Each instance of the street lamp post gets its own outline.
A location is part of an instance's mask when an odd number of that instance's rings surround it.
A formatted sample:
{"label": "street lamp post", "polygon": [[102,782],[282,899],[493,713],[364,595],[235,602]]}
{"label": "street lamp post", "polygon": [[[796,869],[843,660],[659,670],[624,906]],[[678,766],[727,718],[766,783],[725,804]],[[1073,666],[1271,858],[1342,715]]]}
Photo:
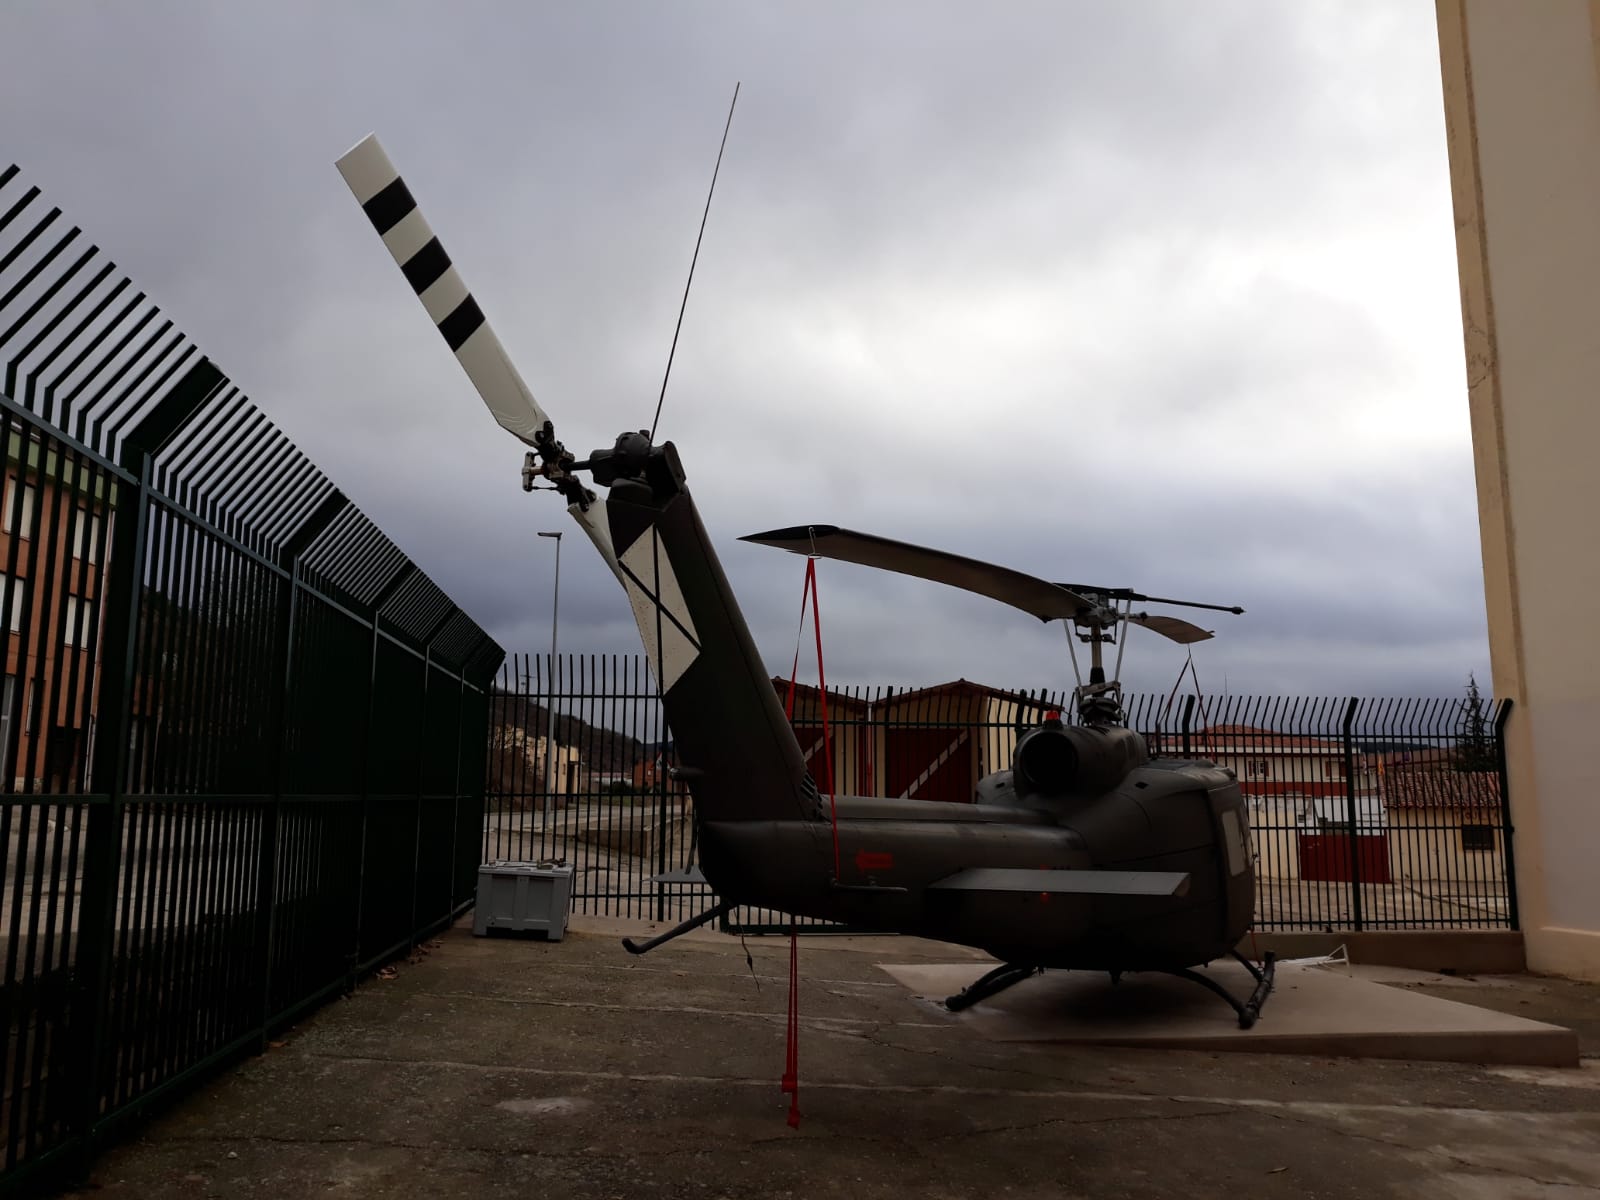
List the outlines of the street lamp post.
{"label": "street lamp post", "polygon": [[550,691],[547,708],[547,737],[545,759],[545,792],[543,815],[547,818],[553,804],[554,788],[555,736],[555,686],[559,603],[560,555],[562,532],[539,531],[537,535],[542,538],[554,538],[556,547],[550,661]]}

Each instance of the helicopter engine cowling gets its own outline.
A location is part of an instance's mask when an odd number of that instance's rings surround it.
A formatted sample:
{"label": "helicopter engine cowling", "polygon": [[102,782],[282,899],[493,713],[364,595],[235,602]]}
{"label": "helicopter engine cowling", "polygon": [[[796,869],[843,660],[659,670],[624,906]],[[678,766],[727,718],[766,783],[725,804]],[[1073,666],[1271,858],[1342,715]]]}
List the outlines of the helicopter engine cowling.
{"label": "helicopter engine cowling", "polygon": [[1129,773],[1150,759],[1144,739],[1134,731],[1120,727],[1047,725],[1030,731],[1019,740],[1013,755],[1013,780],[1019,796],[1096,796],[1117,786]]}

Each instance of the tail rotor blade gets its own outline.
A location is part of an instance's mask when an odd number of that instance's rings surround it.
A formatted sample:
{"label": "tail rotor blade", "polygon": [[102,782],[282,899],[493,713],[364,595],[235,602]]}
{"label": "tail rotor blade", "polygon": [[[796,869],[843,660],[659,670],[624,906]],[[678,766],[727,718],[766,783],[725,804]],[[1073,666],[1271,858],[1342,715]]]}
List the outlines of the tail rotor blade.
{"label": "tail rotor blade", "polygon": [[498,424],[531,446],[549,420],[509,359],[482,312],[375,135],[369,135],[337,161],[339,171]]}
{"label": "tail rotor blade", "polygon": [[[337,161],[337,168],[498,424],[545,455],[559,449],[548,417],[525,384],[376,136],[369,135]],[[570,503],[569,510],[593,542],[611,571],[621,577],[602,501],[590,495],[586,503]]]}

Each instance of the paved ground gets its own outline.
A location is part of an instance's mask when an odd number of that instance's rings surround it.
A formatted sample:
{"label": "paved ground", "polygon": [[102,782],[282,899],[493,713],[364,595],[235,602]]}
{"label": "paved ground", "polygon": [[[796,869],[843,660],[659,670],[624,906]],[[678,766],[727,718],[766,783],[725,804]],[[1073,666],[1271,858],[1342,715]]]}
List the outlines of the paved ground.
{"label": "paved ground", "polygon": [[[736,940],[712,932],[683,939],[641,960],[629,960],[609,933],[573,932],[564,943],[475,938],[459,926],[424,955],[308,1020],[274,1049],[205,1087],[99,1161],[85,1196],[695,1197],[1007,1198],[1128,1197],[1442,1197],[1547,1200],[1600,1196],[1600,1058],[1568,1071],[1003,1044],[976,1037],[958,1019],[913,1001],[875,963],[952,960],[952,948],[892,939],[812,938],[801,943],[801,1128],[789,1130],[777,1081],[783,1068],[787,941],[751,938],[755,979]],[[1421,983],[1445,995],[1579,1028],[1586,1055],[1600,1055],[1600,989],[1540,980],[1434,979]]]}

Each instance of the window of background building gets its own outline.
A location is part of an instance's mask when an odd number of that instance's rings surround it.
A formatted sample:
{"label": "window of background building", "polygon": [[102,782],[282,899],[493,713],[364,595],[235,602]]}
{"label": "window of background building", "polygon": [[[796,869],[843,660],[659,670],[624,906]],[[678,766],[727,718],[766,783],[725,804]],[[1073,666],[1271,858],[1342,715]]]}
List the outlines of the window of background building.
{"label": "window of background building", "polygon": [[1491,825],[1477,824],[1469,824],[1461,826],[1461,843],[1463,851],[1491,851],[1496,848],[1495,827]]}
{"label": "window of background building", "polygon": [[66,599],[65,617],[63,631],[63,645],[67,647],[77,647],[87,644],[93,611],[93,604],[86,602],[80,603],[79,597],[69,595]]}
{"label": "window of background building", "polygon": [[[26,538],[30,536],[36,493],[36,488],[32,485],[24,485],[20,513],[15,514],[19,519],[20,536]],[[15,499],[15,489],[16,479],[7,479],[3,504],[0,508],[0,529],[7,533],[12,533]]]}
{"label": "window of background building", "polygon": [[16,676],[5,675],[0,688],[0,778],[9,779],[10,773],[9,753],[15,696]]}
{"label": "window of background building", "polygon": [[74,524],[73,557],[81,559],[86,557],[90,564],[98,563],[98,545],[100,538],[100,518],[98,514],[92,514],[86,506],[79,506]]}

